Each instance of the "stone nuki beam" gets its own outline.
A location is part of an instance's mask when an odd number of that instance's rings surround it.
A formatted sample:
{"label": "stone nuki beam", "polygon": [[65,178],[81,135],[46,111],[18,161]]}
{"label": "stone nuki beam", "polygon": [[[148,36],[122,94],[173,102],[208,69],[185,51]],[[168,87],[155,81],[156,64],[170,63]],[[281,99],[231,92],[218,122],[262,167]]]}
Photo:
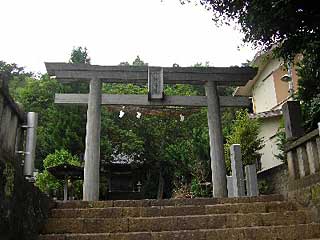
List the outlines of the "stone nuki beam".
{"label": "stone nuki beam", "polygon": [[[49,76],[55,76],[57,80],[63,83],[78,82],[88,82],[93,78],[100,78],[103,82],[114,83],[147,83],[148,79],[148,66],[143,66],[139,67],[135,66],[101,66],[85,64],[55,63],[45,63]],[[257,74],[256,69],[249,67],[205,67],[201,68],[189,67],[165,67],[163,70],[163,78],[165,84],[197,84],[201,85],[207,82],[212,81],[216,83],[216,85],[235,85],[240,86],[244,85]]]}
{"label": "stone nuki beam", "polygon": [[[157,100],[149,101],[147,95],[128,95],[106,94],[102,94],[101,105],[114,105],[149,106],[184,106],[205,107],[208,105],[206,96],[167,96],[162,100]],[[88,94],[55,94],[55,103],[60,104],[88,104]],[[220,96],[220,107],[244,107],[248,106],[250,102],[247,97],[238,97],[224,96]]]}

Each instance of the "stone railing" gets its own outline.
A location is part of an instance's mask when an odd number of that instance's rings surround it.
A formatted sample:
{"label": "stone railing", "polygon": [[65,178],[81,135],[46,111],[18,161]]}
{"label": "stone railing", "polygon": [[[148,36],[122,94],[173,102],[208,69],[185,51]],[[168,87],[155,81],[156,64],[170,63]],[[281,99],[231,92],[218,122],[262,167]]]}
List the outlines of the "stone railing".
{"label": "stone railing", "polygon": [[302,125],[302,119],[300,105],[299,101],[287,101],[282,107],[285,123],[285,131],[287,140],[287,144],[285,146],[285,152],[287,156],[288,168],[289,180],[291,181],[301,179],[307,176],[316,174],[320,169],[320,141],[319,128],[305,134]]}
{"label": "stone railing", "polygon": [[288,185],[287,187],[288,191],[287,196],[289,200],[292,200],[298,203],[302,206],[311,209],[316,220],[320,222],[320,142],[319,128],[305,134],[302,127],[302,120],[299,102],[291,101],[285,103],[282,108],[285,122],[285,128],[287,140],[288,142],[285,147],[285,151],[287,156],[288,170]]}
{"label": "stone railing", "polygon": [[311,132],[286,145],[286,150],[288,165],[289,176],[291,180],[300,179],[310,175],[316,174],[320,170],[319,165],[320,167],[320,140],[319,129],[316,129]]}

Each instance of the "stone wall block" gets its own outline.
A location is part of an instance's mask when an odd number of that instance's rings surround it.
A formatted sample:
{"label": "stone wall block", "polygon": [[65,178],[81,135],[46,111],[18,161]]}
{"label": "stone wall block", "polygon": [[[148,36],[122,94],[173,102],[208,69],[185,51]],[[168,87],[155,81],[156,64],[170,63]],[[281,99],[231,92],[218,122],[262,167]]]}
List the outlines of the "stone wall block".
{"label": "stone wall block", "polygon": [[2,115],[4,107],[4,98],[0,93],[0,122],[1,124]]}
{"label": "stone wall block", "polygon": [[8,146],[7,147],[11,156],[14,156],[15,154],[16,142],[17,130],[19,126],[18,125],[18,118],[17,116],[12,114],[11,117],[10,124],[10,128],[8,132],[7,142]]}
{"label": "stone wall block", "polygon": [[1,151],[4,152],[8,152],[8,137],[11,130],[12,132],[11,119],[11,114],[12,114],[11,110],[9,106],[5,106],[3,110],[2,118],[0,124],[0,141]]}

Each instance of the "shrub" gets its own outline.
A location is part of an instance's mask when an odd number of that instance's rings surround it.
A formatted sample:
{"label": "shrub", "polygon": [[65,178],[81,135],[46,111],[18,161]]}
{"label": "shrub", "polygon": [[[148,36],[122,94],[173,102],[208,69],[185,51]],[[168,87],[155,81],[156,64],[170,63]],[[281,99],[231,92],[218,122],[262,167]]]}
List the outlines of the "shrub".
{"label": "shrub", "polygon": [[309,130],[316,129],[317,127],[318,122],[320,122],[320,92],[318,95],[313,98],[308,102],[305,102],[303,105],[303,113],[305,120],[305,126],[307,130]]}
{"label": "shrub", "polygon": [[279,152],[278,154],[275,154],[275,157],[286,164],[287,164],[287,158],[285,152],[285,145],[287,141],[284,127],[284,122],[282,118],[280,124],[280,125],[277,131],[276,136],[276,144],[278,148]]}
{"label": "shrub", "polygon": [[191,183],[191,189],[192,197],[212,197],[212,193],[211,190],[210,185],[208,186],[203,185],[199,182],[197,178],[194,178]]}
{"label": "shrub", "polygon": [[[39,173],[36,179],[36,186],[42,191],[48,193],[46,194],[51,194],[62,193],[63,187],[63,181],[57,179],[52,175],[51,175],[47,169],[58,165],[66,163],[77,166],[80,166],[80,160],[76,157],[71,155],[67,150],[62,149],[60,150],[56,150],[55,153],[49,155],[44,159],[43,164],[44,168],[43,172]],[[80,200],[82,193],[82,181],[76,181],[73,183],[74,191],[74,195]]]}
{"label": "shrub", "polygon": [[261,157],[261,153],[258,152],[264,147],[263,139],[258,137],[259,131],[259,121],[256,119],[250,119],[247,110],[241,110],[236,112],[236,118],[233,123],[231,127],[231,134],[226,137],[226,143],[224,146],[225,155],[226,163],[226,168],[228,173],[231,173],[230,147],[233,144],[241,144],[241,147],[243,166],[256,163]]}

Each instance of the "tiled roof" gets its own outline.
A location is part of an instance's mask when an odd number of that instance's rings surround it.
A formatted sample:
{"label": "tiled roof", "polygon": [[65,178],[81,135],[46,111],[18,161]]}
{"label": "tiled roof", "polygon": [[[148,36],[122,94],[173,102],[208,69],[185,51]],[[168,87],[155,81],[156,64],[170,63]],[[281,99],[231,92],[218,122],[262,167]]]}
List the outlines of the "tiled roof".
{"label": "tiled roof", "polygon": [[275,110],[267,111],[264,112],[256,113],[249,114],[249,116],[252,120],[253,119],[267,118],[280,116],[282,115],[282,111],[279,109]]}

